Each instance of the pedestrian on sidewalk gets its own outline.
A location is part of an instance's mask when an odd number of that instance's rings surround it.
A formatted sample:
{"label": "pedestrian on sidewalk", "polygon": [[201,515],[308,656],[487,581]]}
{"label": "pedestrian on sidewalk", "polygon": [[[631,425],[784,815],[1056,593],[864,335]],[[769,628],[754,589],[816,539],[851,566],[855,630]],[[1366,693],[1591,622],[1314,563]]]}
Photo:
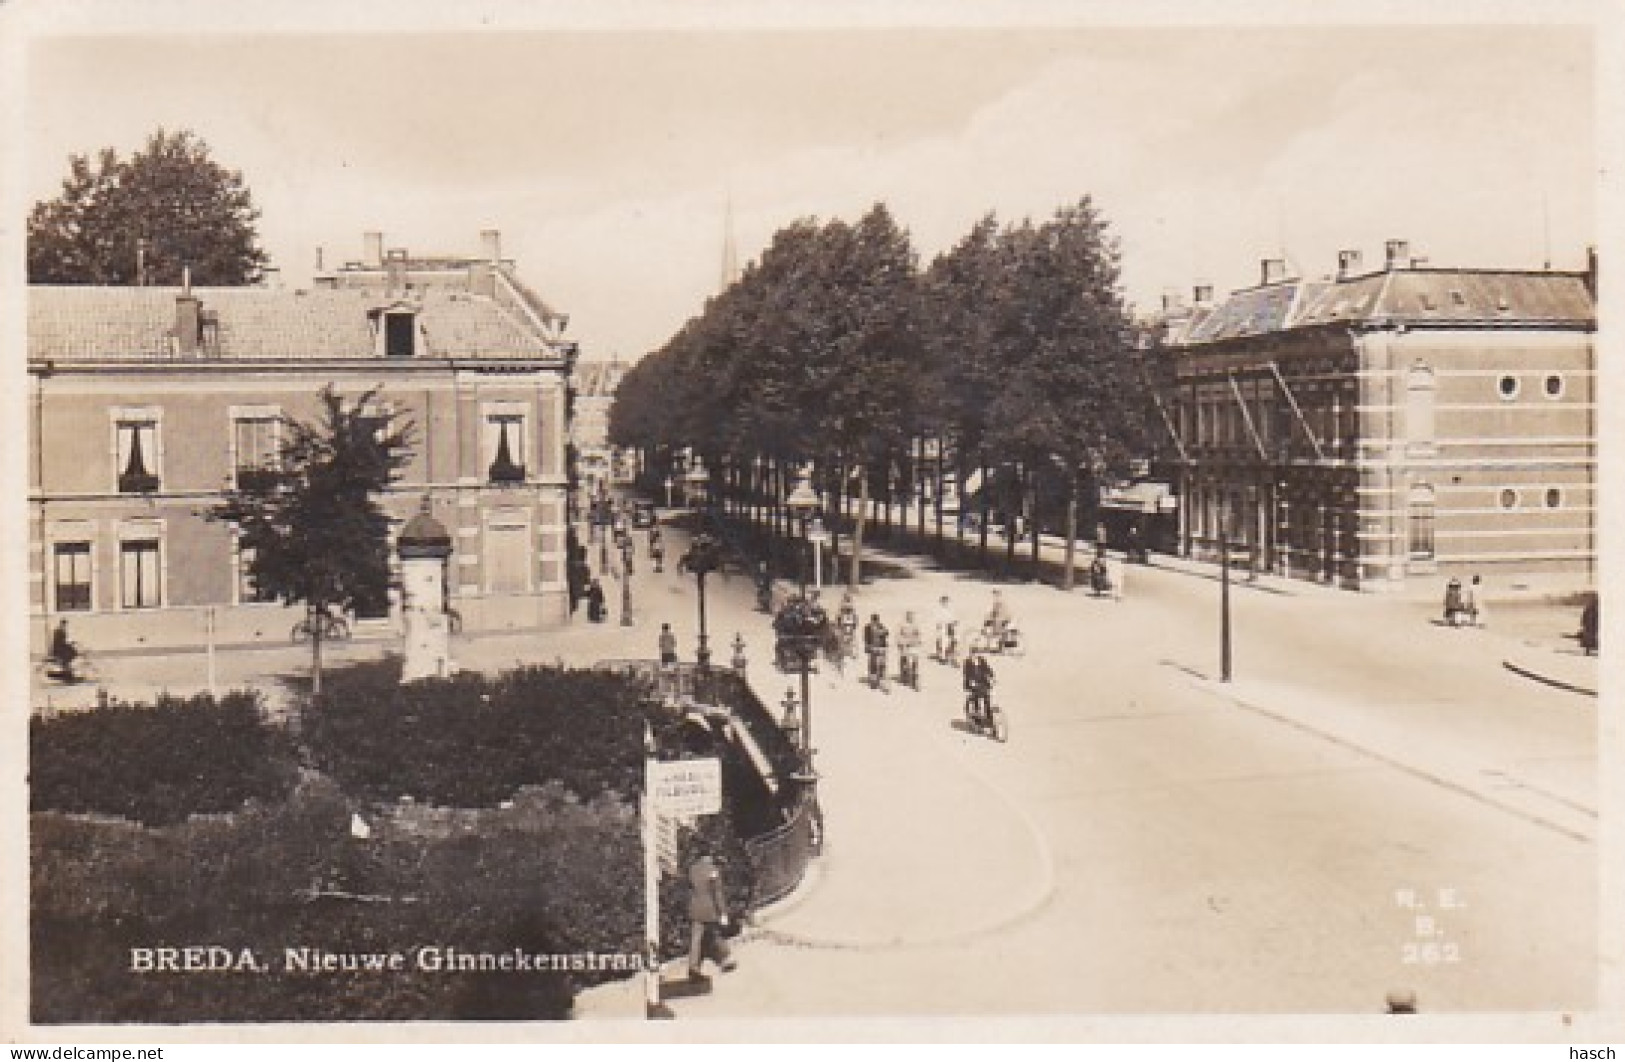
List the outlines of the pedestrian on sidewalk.
{"label": "pedestrian on sidewalk", "polygon": [[723,971],[732,971],[737,965],[731,954],[724,932],[729,923],[726,899],[720,873],[709,853],[702,849],[689,868],[689,915],[691,922],[691,941],[688,956],[688,975],[691,980],[704,980],[703,966],[706,958],[711,956]]}
{"label": "pedestrian on sidewalk", "polygon": [[607,611],[605,601],[605,594],[599,579],[594,578],[589,586],[587,595],[588,601],[588,617],[590,621],[597,623],[604,621]]}
{"label": "pedestrian on sidewalk", "polygon": [[1474,574],[1465,594],[1465,602],[1467,610],[1468,623],[1473,626],[1482,627],[1487,626],[1487,610],[1482,595],[1481,575]]}
{"label": "pedestrian on sidewalk", "polygon": [[677,641],[669,623],[662,623],[661,631],[658,638],[661,666],[672,666],[678,662],[677,649]]}

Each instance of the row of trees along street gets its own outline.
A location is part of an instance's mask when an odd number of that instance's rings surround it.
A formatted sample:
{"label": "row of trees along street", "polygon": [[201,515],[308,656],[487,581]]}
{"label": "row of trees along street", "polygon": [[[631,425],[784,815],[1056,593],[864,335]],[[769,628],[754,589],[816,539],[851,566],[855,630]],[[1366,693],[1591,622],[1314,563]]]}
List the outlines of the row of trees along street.
{"label": "row of trees along street", "polygon": [[1119,290],[1119,247],[1087,195],[1044,221],[1002,225],[991,212],[921,271],[910,238],[881,203],[855,223],[802,219],[778,231],[757,262],[623,379],[610,417],[612,442],[641,450],[652,484],[664,478],[678,451],[691,448],[711,471],[713,490],[777,533],[791,530],[783,500],[808,462],[851,529],[850,585],[857,586],[870,507],[927,495],[935,500],[936,535],[942,535],[944,481],[979,483],[980,551],[986,563],[988,515],[994,508],[1063,529],[1068,551],[1064,579],[1069,587],[1078,528],[1091,526],[1098,487],[1147,454],[1149,371]]}

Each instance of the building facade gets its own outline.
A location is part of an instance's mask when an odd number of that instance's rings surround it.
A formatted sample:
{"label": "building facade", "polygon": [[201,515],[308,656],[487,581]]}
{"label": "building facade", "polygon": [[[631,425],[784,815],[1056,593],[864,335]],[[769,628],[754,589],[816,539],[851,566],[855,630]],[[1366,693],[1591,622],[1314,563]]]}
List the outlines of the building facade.
{"label": "building facade", "polygon": [[604,361],[583,361],[578,363],[573,380],[574,396],[571,429],[582,483],[596,495],[598,487],[631,482],[635,474],[630,453],[624,453],[610,442],[609,420],[616,392],[629,366],[617,360]]}
{"label": "building facade", "polygon": [[1287,277],[1281,260],[1265,260],[1260,284],[1215,303],[1208,288],[1169,318],[1164,351],[1171,360],[1171,392],[1161,399],[1175,447],[1181,501],[1180,544],[1186,555],[1215,556],[1225,539],[1257,569],[1366,590],[1393,588],[1412,580],[1479,574],[1498,584],[1591,585],[1596,565],[1596,363],[1595,263],[1587,273],[1429,268],[1411,259],[1404,241],[1389,241],[1382,270],[1362,271],[1359,252],[1342,252],[1337,275],[1312,281]]}
{"label": "building facade", "polygon": [[[59,619],[69,619],[74,638],[95,649],[287,641],[300,613],[262,599],[230,526],[204,518],[224,492],[275,465],[287,420],[316,421],[324,386],[353,400],[373,391],[378,413],[395,412],[413,427],[410,459],[384,502],[396,530],[424,504],[455,536],[447,573],[449,603],[467,630],[538,629],[566,620],[566,390],[576,347],[562,338],[563,319],[520,282],[495,233],[487,231],[480,256],[423,258],[384,248],[381,234],[367,234],[365,258],[318,276],[309,290],[68,287],[32,286],[29,301],[31,594],[36,641]],[[392,634],[399,624],[399,594],[352,618],[357,633]]]}

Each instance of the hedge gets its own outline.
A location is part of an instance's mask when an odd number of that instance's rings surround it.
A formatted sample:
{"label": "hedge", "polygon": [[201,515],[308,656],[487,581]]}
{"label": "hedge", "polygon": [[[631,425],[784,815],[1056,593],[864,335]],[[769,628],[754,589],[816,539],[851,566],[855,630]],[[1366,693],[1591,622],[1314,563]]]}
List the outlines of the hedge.
{"label": "hedge", "polygon": [[152,706],[115,701],[93,710],[34,717],[30,722],[31,809],[108,814],[157,826],[182,821],[190,814],[231,811],[251,799],[270,801],[282,798],[295,782],[294,757],[283,735],[265,723],[258,694],[234,691],[217,700],[206,693],[188,698],[163,695]]}

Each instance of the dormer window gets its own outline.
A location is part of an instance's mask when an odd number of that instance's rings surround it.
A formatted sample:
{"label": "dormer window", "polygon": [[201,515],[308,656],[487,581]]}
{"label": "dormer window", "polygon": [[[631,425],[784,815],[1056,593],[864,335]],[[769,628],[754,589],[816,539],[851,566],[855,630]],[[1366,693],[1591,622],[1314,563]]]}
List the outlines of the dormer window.
{"label": "dormer window", "polygon": [[383,315],[384,349],[386,357],[412,357],[415,353],[416,325],[416,315],[409,311],[388,311]]}

